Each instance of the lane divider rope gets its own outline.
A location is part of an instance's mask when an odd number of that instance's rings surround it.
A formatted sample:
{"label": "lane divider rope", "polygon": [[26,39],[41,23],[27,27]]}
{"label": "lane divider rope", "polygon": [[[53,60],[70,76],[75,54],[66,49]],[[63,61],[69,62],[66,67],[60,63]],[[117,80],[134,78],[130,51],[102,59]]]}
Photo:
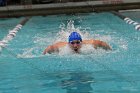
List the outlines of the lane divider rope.
{"label": "lane divider rope", "polygon": [[121,18],[123,20],[128,24],[133,25],[135,28],[135,30],[140,31],[140,23],[137,22],[131,19],[130,18],[120,14],[119,12],[114,11],[110,12],[117,16]]}
{"label": "lane divider rope", "polygon": [[133,19],[128,18],[127,16],[125,19],[124,17],[124,21],[126,21],[126,23],[134,25],[135,29],[139,31],[140,31],[140,23],[137,22],[132,20]]}
{"label": "lane divider rope", "polygon": [[31,17],[27,17],[23,19],[20,23],[16,25],[14,29],[8,31],[10,32],[7,34],[8,35],[4,37],[0,42],[0,51],[1,53],[2,49],[6,47],[11,40],[15,37],[17,33],[23,26],[30,18]]}
{"label": "lane divider rope", "polygon": [[4,47],[6,51],[12,56],[18,59],[21,59],[19,60],[26,64],[30,65],[30,67],[37,70],[42,73],[46,73],[44,74],[48,73],[46,71],[39,68],[35,65],[34,64],[27,61],[26,59],[17,57],[17,54],[16,54],[12,51],[6,48],[7,44],[8,46],[9,41],[10,41],[15,37],[17,32],[21,29],[22,29],[23,25],[30,19],[30,17],[26,17],[26,18],[22,20],[19,24],[16,25],[14,29],[10,30],[9,31],[9,32],[6,37],[3,38],[0,42],[0,54],[2,50]]}

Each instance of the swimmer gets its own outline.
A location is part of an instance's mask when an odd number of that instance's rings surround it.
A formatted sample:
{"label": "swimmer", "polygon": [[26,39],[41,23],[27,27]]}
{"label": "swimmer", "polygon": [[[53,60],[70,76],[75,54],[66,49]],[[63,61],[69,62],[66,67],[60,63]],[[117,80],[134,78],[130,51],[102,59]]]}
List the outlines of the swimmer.
{"label": "swimmer", "polygon": [[59,48],[61,48],[67,45],[69,46],[71,50],[75,53],[80,53],[80,47],[81,49],[82,45],[87,44],[92,45],[95,49],[100,48],[107,50],[112,50],[110,46],[105,42],[98,40],[90,39],[92,40],[82,40],[82,39],[81,35],[77,32],[72,32],[69,36],[69,42],[59,42],[49,46],[44,50],[43,54],[45,55],[47,53],[51,54],[49,53],[59,52]]}

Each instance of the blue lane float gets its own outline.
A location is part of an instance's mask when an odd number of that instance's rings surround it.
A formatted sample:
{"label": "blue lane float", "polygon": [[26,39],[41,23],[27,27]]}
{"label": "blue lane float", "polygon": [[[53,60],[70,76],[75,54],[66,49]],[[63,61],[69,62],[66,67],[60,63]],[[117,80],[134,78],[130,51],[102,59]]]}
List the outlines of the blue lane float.
{"label": "blue lane float", "polygon": [[26,17],[26,18],[22,20],[19,24],[16,25],[14,29],[8,31],[10,32],[7,34],[8,35],[4,37],[0,42],[0,51],[1,53],[2,49],[6,47],[11,40],[15,37],[17,33],[23,26],[30,18],[31,17]]}
{"label": "blue lane float", "polygon": [[120,13],[114,11],[110,12],[124,20],[127,24],[133,25],[137,31],[140,31],[140,23],[137,22],[133,20],[128,17],[124,17],[126,16],[120,14]]}

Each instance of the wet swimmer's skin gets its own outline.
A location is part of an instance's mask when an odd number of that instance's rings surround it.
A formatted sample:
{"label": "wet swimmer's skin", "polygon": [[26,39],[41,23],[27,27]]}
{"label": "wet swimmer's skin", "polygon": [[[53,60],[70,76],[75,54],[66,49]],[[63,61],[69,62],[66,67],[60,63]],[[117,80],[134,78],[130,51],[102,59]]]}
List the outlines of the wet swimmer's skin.
{"label": "wet swimmer's skin", "polygon": [[92,45],[95,49],[100,48],[107,50],[112,50],[110,46],[105,42],[98,40],[90,39],[92,40],[82,40],[81,35],[80,34],[76,32],[72,32],[69,37],[69,42],[59,42],[49,46],[44,50],[43,54],[45,55],[47,53],[51,54],[49,53],[59,52],[59,48],[65,47],[67,44],[73,52],[78,53],[80,52],[80,47],[81,49],[82,45],[88,45],[86,44]]}

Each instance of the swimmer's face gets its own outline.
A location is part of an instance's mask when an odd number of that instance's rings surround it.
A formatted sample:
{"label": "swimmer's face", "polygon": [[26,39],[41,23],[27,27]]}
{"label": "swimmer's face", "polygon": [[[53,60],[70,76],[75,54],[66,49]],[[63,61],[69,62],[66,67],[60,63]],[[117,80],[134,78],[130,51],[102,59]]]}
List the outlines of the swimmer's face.
{"label": "swimmer's face", "polygon": [[74,52],[79,52],[80,47],[81,49],[81,43],[83,43],[79,40],[74,40],[68,44],[70,45],[70,46],[72,50],[76,51]]}

